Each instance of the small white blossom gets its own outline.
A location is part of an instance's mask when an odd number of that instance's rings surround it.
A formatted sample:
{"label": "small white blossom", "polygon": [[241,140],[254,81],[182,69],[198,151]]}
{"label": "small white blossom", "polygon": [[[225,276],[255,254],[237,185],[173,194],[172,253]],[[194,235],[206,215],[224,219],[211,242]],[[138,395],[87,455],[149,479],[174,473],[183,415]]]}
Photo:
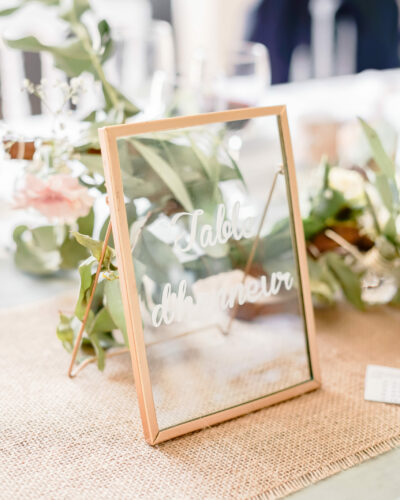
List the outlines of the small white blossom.
{"label": "small white blossom", "polygon": [[35,85],[27,78],[26,77],[23,81],[22,90],[26,90],[28,93],[33,94],[35,91]]}
{"label": "small white blossom", "polygon": [[73,77],[70,82],[70,86],[72,91],[78,91],[84,88],[84,82],[83,78],[79,77]]}
{"label": "small white blossom", "polygon": [[67,94],[68,92],[69,94],[69,86],[67,82],[60,82],[58,86],[60,89],[62,91]]}
{"label": "small white blossom", "polygon": [[331,188],[339,191],[343,193],[346,199],[351,200],[355,200],[364,197],[364,180],[360,173],[356,171],[345,168],[339,167],[335,167],[330,170],[329,177],[329,184]]}

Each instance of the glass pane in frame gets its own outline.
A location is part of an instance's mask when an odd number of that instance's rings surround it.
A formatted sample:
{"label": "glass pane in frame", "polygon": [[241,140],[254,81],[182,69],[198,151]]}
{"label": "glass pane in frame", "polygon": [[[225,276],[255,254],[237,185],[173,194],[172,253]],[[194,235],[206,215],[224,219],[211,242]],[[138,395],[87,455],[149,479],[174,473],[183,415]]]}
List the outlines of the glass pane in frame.
{"label": "glass pane in frame", "polygon": [[128,223],[130,252],[135,276],[134,285],[139,306],[142,332],[134,332],[143,336],[150,391],[159,432],[171,429],[290,390],[314,379],[309,347],[307,321],[304,304],[304,277],[300,273],[297,236],[294,227],[294,213],[283,133],[276,115],[251,117],[251,112],[244,110],[243,118],[231,121],[217,120],[205,123],[148,132],[122,133],[116,140],[126,219]]}

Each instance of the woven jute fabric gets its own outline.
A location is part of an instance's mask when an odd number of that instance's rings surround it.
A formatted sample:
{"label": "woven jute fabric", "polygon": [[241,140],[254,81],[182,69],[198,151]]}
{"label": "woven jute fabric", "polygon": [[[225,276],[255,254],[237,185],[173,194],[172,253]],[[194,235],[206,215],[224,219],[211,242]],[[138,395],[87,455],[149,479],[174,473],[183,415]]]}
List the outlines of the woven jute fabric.
{"label": "woven jute fabric", "polygon": [[400,366],[400,311],[381,307],[364,313],[343,306],[317,313],[317,330],[324,388],[295,399],[151,448],[143,439],[129,356],[110,359],[103,375],[92,365],[71,381],[66,375],[69,358],[54,335],[58,309],[72,309],[73,296],[64,296],[23,308],[0,312],[1,329],[0,338],[0,499],[111,499],[176,499],[279,498],[400,444],[400,406],[363,401],[365,368],[368,363]]}

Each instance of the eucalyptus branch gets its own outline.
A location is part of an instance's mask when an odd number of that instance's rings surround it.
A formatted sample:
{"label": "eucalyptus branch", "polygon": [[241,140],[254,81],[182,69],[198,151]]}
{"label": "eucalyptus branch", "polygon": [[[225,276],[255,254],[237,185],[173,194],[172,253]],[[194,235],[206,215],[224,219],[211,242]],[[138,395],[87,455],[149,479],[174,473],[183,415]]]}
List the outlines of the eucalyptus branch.
{"label": "eucalyptus branch", "polygon": [[114,90],[107,80],[97,52],[93,48],[91,41],[86,28],[75,16],[75,21],[70,25],[74,33],[82,43],[84,48],[88,54],[99,79],[103,86],[103,90],[108,96],[114,107],[117,108],[121,105],[116,94]]}

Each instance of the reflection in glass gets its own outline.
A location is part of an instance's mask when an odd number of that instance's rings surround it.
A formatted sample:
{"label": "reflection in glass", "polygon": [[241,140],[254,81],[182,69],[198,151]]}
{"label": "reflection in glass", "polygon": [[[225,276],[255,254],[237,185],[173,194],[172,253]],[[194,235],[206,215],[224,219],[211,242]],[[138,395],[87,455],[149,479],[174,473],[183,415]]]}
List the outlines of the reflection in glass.
{"label": "reflection in glass", "polygon": [[232,128],[222,124],[120,138],[118,145],[137,287],[139,292],[143,327],[154,400],[159,428],[163,429],[266,396],[311,379],[294,240],[289,217],[290,211],[278,129],[275,117],[254,118],[234,131],[241,146],[232,154]]}

